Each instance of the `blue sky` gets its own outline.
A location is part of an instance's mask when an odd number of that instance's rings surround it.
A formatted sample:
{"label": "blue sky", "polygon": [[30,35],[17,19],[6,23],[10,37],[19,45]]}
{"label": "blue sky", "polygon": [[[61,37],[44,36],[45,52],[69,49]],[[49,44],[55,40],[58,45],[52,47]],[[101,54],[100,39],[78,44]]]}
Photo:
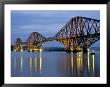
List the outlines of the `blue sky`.
{"label": "blue sky", "polygon": [[[38,32],[44,36],[47,37],[51,37],[53,36],[66,24],[72,17],[81,16],[93,18],[100,20],[100,11],[96,10],[89,10],[91,11],[87,10],[86,11],[82,10],[80,11],[76,10],[12,10],[11,13],[11,44],[13,44],[15,42],[16,38],[21,38],[23,42],[26,41],[31,32]],[[51,47],[52,46],[56,47],[60,46],[64,46],[63,45],[57,42],[53,41],[51,42],[46,42],[43,46]],[[99,47],[100,41],[99,41],[93,44],[93,46]]]}

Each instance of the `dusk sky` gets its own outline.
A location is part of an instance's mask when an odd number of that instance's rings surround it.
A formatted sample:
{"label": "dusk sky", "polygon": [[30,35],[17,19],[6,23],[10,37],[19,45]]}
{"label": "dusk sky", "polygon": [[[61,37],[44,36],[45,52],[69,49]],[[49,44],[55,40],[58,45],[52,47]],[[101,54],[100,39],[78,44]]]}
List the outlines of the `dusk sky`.
{"label": "dusk sky", "polygon": [[[98,10],[93,10],[87,11],[89,10],[84,11],[84,10],[79,11],[71,10],[26,10],[28,11],[24,10],[15,10],[11,11],[11,44],[13,44],[15,42],[16,38],[21,38],[22,41],[25,42],[29,36],[30,34],[30,33],[34,32],[38,32],[44,36],[47,37],[53,37],[70,19],[77,16],[82,16],[96,19],[100,20],[100,11]],[[53,47],[58,47],[58,46],[62,47],[63,45],[55,41],[50,41],[52,42],[47,42],[43,44],[43,46],[50,47],[55,46]],[[100,43],[100,41],[97,42],[93,45],[91,46],[99,47]]]}

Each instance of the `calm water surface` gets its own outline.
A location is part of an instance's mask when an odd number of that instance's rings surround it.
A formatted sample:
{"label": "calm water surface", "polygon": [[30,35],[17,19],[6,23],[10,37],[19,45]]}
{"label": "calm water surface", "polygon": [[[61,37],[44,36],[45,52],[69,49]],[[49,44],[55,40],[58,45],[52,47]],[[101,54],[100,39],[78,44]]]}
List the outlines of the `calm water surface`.
{"label": "calm water surface", "polygon": [[100,76],[100,51],[96,51],[95,49],[95,55],[91,55],[88,51],[88,53],[79,52],[75,53],[67,53],[63,51],[51,51],[33,52],[11,52],[11,76],[14,77],[93,77]]}

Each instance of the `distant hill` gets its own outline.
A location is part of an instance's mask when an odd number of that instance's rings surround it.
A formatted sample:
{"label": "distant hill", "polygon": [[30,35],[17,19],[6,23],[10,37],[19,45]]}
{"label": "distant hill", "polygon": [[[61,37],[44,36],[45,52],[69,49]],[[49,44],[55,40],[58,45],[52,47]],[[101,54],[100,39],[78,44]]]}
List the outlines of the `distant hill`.
{"label": "distant hill", "polygon": [[[64,51],[66,50],[62,47],[44,47],[43,50],[46,51]],[[98,47],[90,47],[90,50],[100,50],[100,48]]]}
{"label": "distant hill", "polygon": [[65,51],[65,49],[61,47],[44,47],[43,50],[46,51]]}

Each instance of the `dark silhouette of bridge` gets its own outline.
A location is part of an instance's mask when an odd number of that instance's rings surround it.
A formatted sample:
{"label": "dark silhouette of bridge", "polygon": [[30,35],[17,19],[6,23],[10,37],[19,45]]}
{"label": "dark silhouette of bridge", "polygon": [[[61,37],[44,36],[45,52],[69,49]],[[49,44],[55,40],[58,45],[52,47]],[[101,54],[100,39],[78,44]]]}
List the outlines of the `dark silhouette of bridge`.
{"label": "dark silhouette of bridge", "polygon": [[48,41],[54,41],[54,40],[59,42],[63,44],[66,51],[73,51],[82,49],[85,50],[88,48],[94,43],[100,39],[100,20],[90,18],[82,17],[76,16],[78,17],[75,17],[71,19],[70,20],[70,21],[66,23],[66,25],[62,28],[60,30],[56,35],[52,37],[46,38],[37,32],[32,32],[26,41],[27,42],[21,42],[23,41],[19,38],[17,38],[14,44],[14,48],[16,51],[21,49],[23,47],[21,46],[26,46],[28,50],[29,50],[33,51],[31,50],[39,49],[42,45],[44,43]]}

